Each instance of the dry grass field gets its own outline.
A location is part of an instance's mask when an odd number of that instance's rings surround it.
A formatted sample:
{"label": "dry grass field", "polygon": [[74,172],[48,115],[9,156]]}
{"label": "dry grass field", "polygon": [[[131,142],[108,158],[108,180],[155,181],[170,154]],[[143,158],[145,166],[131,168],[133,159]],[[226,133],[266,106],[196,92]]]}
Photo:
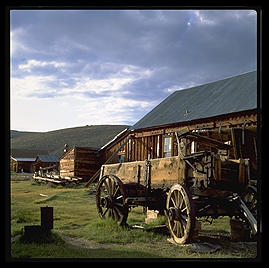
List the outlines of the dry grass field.
{"label": "dry grass field", "polygon": [[[168,242],[170,236],[166,228],[149,228],[165,223],[164,217],[148,225],[144,223],[145,216],[141,207],[132,209],[127,220],[128,227],[121,227],[109,220],[101,220],[97,214],[95,202],[95,185],[85,189],[82,185],[64,187],[47,184],[38,184],[25,174],[12,174],[10,186],[11,196],[11,247],[10,252],[12,260],[59,258],[70,258],[74,259],[83,258],[90,260],[121,260],[174,261],[205,259],[212,260],[245,260],[249,259],[254,260],[257,256],[257,242],[235,242],[231,240],[230,233],[229,218],[225,217],[215,220],[212,225],[207,222],[202,222],[202,229],[198,237],[199,241],[206,241],[218,245],[219,249],[212,253],[196,253],[190,245],[180,246]],[[40,207],[53,206],[53,212],[54,224],[51,237],[46,241],[27,243],[22,240],[24,225],[40,225]],[[131,227],[135,225],[140,225],[145,229]]]}

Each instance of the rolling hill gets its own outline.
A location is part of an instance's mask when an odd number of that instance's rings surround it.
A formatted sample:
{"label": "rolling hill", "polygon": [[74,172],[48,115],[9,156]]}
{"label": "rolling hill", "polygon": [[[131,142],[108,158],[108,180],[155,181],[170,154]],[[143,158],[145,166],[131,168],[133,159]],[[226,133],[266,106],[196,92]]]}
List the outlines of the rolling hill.
{"label": "rolling hill", "polygon": [[63,153],[64,144],[68,144],[69,148],[76,146],[87,147],[100,148],[109,141],[116,135],[129,126],[125,125],[94,125],[88,126],[69,128],[46,132],[29,132],[23,131],[11,130],[10,135],[10,145],[12,149],[29,149],[48,150],[50,154],[54,154],[60,157]]}

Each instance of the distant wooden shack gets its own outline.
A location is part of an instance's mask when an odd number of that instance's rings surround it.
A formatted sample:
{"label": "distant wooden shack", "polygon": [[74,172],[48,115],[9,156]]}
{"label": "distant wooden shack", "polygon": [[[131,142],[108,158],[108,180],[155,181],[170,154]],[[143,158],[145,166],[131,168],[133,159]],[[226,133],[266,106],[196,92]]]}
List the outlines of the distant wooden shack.
{"label": "distant wooden shack", "polygon": [[10,160],[10,170],[18,173],[19,172],[25,172],[29,173],[33,172],[32,167],[32,166],[35,162],[37,155],[41,154],[44,155],[48,154],[48,151],[44,150],[37,150],[17,149],[13,149],[15,148],[11,149]]}
{"label": "distant wooden shack", "polygon": [[35,160],[36,161],[32,164],[32,168],[33,172],[36,172],[40,170],[40,168],[43,168],[55,165],[55,169],[58,170],[59,168],[59,158],[55,155],[38,155]]}
{"label": "distant wooden shack", "polygon": [[93,176],[100,167],[99,154],[98,149],[94,148],[86,147],[79,147],[75,146],[69,150],[61,156],[59,160],[60,172],[60,176],[63,177],[78,177],[82,178],[86,180]]}

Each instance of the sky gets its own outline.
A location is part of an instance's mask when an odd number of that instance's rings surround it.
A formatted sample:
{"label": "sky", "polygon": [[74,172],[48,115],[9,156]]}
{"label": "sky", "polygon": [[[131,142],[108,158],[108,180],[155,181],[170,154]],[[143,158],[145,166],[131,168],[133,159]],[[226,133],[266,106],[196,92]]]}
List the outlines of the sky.
{"label": "sky", "polygon": [[257,13],[253,10],[175,10],[10,10],[10,128],[14,130],[43,132],[72,127],[91,125],[114,124],[133,125],[162,101],[175,91],[218,80],[257,69]]}

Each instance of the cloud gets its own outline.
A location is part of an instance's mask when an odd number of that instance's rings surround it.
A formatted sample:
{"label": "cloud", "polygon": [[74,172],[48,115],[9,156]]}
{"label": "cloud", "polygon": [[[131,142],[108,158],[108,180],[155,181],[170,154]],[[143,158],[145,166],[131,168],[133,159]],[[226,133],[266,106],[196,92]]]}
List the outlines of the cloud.
{"label": "cloud", "polygon": [[[58,101],[60,106],[63,102],[77,114],[77,123],[87,119],[97,122],[97,118],[102,116],[102,122],[106,121],[104,113],[109,121],[135,123],[154,105],[159,103],[173,91],[209,82],[256,69],[257,54],[256,41],[257,16],[254,10],[63,10],[12,10],[11,15],[11,91],[13,98],[36,101]],[[100,112],[110,106],[114,112]],[[85,110],[79,108],[78,98],[82,106]],[[72,98],[77,103],[72,103]]]}
{"label": "cloud", "polygon": [[33,68],[39,67],[43,67],[52,66],[55,68],[63,67],[66,66],[66,63],[53,61],[48,61],[50,62],[44,61],[40,61],[32,59],[30,60],[28,60],[26,64],[22,64],[18,65],[18,67],[20,70],[24,70],[28,72],[31,72]]}
{"label": "cloud", "polygon": [[[107,97],[102,97],[98,99],[93,99],[85,101],[81,103],[78,109],[78,114],[79,118],[85,121],[89,120],[93,124],[127,124],[134,123],[134,114],[138,109],[143,110],[145,109],[149,111],[153,106],[153,102],[141,101],[143,102],[130,99],[125,99],[124,97],[112,96]],[[113,119],[111,122],[111,117]]]}
{"label": "cloud", "polygon": [[22,78],[12,78],[11,81],[11,94],[12,98],[19,98],[24,99],[28,98],[41,97],[42,95],[51,97],[57,94],[57,88],[53,87],[52,87],[48,84],[57,80],[56,76],[49,75],[51,76],[44,76],[28,75]]}

